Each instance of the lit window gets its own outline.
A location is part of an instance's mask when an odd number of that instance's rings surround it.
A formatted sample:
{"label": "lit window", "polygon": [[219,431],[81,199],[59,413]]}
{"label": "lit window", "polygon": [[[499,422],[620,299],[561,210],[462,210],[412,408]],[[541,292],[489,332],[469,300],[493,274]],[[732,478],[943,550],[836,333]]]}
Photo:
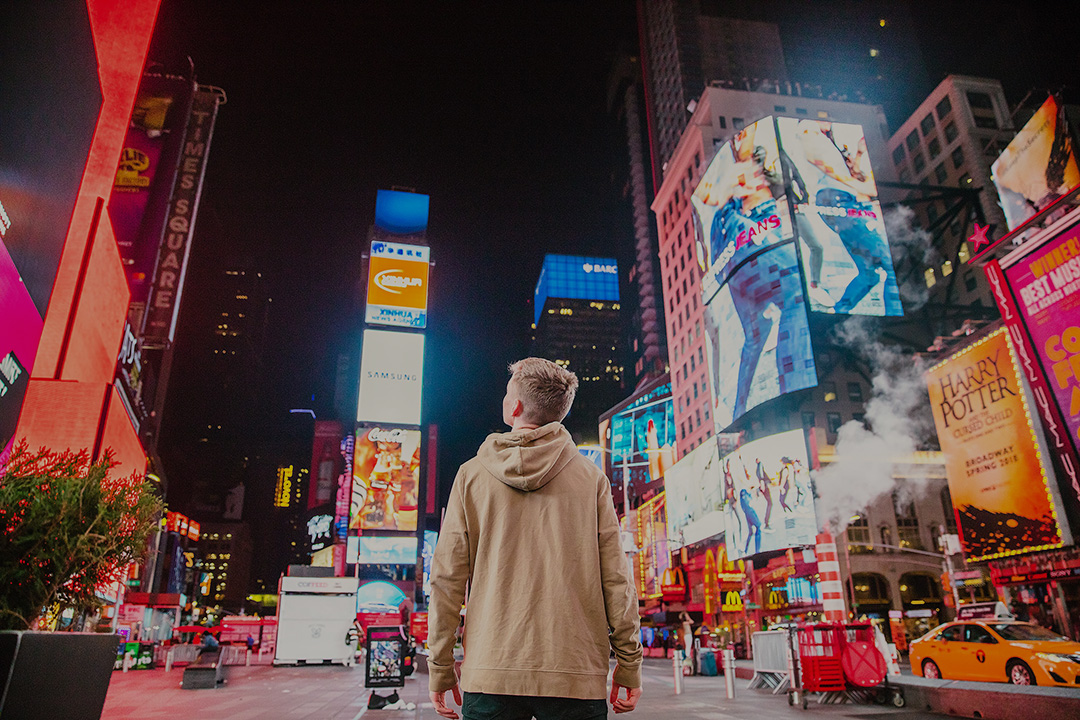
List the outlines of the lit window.
{"label": "lit window", "polygon": [[953,269],[952,262],[947,260],[941,265],[941,271],[942,277],[947,277],[952,274]]}
{"label": "lit window", "polygon": [[929,288],[933,287],[936,283],[936,279],[935,272],[933,268],[927,268],[924,272],[924,277],[926,285]]}
{"label": "lit window", "polygon": [[958,253],[958,258],[959,262],[963,263],[967,263],[970,258],[970,250],[969,246],[967,242],[963,242],[960,246]]}
{"label": "lit window", "polygon": [[835,382],[827,382],[823,384],[824,396],[824,402],[834,402],[837,398],[837,390]]}

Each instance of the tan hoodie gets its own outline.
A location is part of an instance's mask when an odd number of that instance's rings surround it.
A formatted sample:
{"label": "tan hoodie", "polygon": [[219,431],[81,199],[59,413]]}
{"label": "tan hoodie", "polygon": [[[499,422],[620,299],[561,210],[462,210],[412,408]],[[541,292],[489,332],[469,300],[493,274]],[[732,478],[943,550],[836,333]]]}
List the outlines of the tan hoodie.
{"label": "tan hoodie", "polygon": [[640,687],[641,650],[637,596],[620,540],[620,531],[607,478],[578,452],[568,432],[557,421],[534,430],[489,435],[475,458],[462,465],[455,480],[432,564],[429,641],[430,690],[445,691],[457,684],[452,649],[467,584],[469,588],[464,642],[465,658],[461,670],[461,687],[465,692],[592,699],[605,699],[609,652],[613,648],[619,666],[614,679],[625,687]]}

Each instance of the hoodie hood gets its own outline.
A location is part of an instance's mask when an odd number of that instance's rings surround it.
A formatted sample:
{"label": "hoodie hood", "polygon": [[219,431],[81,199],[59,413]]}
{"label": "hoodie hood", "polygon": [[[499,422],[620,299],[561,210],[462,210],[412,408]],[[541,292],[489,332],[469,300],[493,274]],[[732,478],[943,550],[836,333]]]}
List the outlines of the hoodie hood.
{"label": "hoodie hood", "polygon": [[571,461],[578,452],[569,432],[558,422],[553,422],[532,430],[492,434],[488,436],[478,451],[477,457],[482,466],[506,485],[524,491],[533,491],[543,487]]}

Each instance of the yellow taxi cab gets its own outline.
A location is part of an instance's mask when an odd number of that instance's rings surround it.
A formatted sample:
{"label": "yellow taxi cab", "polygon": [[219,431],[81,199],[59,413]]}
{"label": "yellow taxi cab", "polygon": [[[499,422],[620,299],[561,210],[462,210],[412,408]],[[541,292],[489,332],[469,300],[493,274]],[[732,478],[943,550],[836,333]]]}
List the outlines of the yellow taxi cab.
{"label": "yellow taxi cab", "polygon": [[967,680],[1005,682],[1021,685],[1080,686],[1080,644],[1031,623],[991,619],[952,622],[943,624],[911,644],[909,657],[913,673],[931,679]]}

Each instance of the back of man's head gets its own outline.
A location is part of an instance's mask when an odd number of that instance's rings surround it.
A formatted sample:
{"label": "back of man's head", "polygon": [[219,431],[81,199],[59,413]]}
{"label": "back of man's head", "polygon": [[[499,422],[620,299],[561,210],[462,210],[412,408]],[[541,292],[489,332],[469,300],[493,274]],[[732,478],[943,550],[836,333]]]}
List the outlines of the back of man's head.
{"label": "back of man's head", "polygon": [[516,386],[523,408],[522,418],[539,425],[562,420],[568,413],[574,400],[578,384],[578,378],[574,373],[549,360],[536,357],[529,357],[510,365],[511,379]]}

